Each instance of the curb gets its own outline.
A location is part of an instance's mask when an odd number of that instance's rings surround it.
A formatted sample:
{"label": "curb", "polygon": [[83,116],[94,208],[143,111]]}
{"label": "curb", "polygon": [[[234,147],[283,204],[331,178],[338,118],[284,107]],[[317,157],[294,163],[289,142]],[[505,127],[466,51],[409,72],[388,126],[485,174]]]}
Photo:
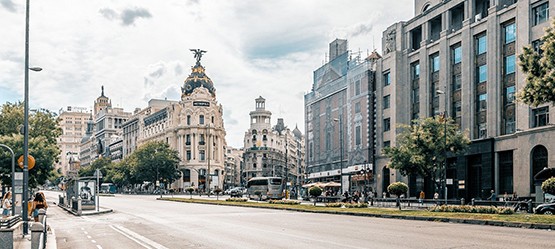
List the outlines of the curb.
{"label": "curb", "polygon": [[220,203],[202,202],[202,200],[196,202],[180,201],[171,200],[162,198],[163,199],[157,198],[157,200],[167,201],[182,202],[196,204],[203,204],[225,206],[270,209],[310,213],[316,213],[342,215],[357,216],[380,218],[412,220],[436,222],[455,223],[463,224],[496,226],[531,229],[555,230],[555,224],[526,223],[488,220],[463,219],[459,218],[431,217],[421,216],[409,216],[401,215],[379,214],[363,213],[351,212],[326,211],[308,210],[303,210],[287,207],[281,208],[268,206],[266,207],[235,205],[231,203]]}
{"label": "curb", "polygon": [[56,205],[59,207],[72,214],[76,216],[85,216],[102,214],[107,213],[113,212],[113,210],[111,209],[107,209],[98,211],[88,212],[83,212],[80,214],[79,214],[71,209],[71,208],[66,207],[61,205]]}

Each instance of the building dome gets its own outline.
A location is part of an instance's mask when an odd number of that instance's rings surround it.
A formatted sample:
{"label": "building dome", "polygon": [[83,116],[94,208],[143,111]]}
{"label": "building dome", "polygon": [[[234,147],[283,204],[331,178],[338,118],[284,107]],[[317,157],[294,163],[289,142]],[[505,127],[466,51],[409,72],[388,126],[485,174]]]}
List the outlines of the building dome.
{"label": "building dome", "polygon": [[182,88],[182,97],[191,95],[196,88],[202,87],[206,88],[210,92],[213,97],[215,97],[215,89],[212,81],[205,73],[205,69],[200,63],[200,58],[205,51],[197,50],[190,50],[194,52],[197,59],[196,65],[192,67],[192,73],[185,79],[184,84]]}

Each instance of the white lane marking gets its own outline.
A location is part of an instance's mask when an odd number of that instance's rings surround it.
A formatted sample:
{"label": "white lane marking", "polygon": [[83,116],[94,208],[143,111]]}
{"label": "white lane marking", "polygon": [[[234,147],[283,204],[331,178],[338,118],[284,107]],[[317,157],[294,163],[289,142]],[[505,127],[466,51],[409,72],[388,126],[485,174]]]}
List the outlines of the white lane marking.
{"label": "white lane marking", "polygon": [[111,228],[132,240],[136,242],[142,246],[146,248],[161,249],[169,249],[147,238],[128,229],[118,225],[110,225]]}
{"label": "white lane marking", "polygon": [[87,236],[88,239],[92,239],[92,237],[91,236]]}
{"label": "white lane marking", "polygon": [[103,249],[100,245],[96,245],[98,249]]}
{"label": "white lane marking", "polygon": [[84,231],[84,234],[88,234],[88,232],[86,231]]}
{"label": "white lane marking", "polygon": [[80,229],[84,231],[86,229],[82,228]]}
{"label": "white lane marking", "polygon": [[96,241],[95,240],[91,240],[91,242],[96,244]]}

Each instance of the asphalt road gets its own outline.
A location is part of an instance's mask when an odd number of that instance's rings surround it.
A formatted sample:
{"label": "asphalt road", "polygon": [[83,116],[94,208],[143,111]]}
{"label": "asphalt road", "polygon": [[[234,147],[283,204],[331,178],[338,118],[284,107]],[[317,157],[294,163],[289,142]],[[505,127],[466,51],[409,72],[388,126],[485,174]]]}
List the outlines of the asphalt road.
{"label": "asphalt road", "polygon": [[[58,248],[134,248],[270,248],[504,248],[553,248],[555,244],[555,231],[445,223],[322,214],[316,214],[286,211],[183,203],[155,200],[156,196],[117,195],[113,197],[100,197],[101,206],[113,209],[113,213],[90,216],[75,217],[58,207],[48,208],[48,222],[55,231]],[[46,192],[48,201],[55,201],[56,192]]]}

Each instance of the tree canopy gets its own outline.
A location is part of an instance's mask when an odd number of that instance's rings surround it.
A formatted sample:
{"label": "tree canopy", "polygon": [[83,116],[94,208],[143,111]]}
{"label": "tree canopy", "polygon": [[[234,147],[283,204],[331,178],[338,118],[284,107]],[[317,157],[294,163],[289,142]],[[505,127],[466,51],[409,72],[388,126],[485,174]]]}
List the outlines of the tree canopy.
{"label": "tree canopy", "polygon": [[140,182],[145,181],[155,182],[160,179],[166,182],[170,182],[174,181],[180,177],[180,172],[178,168],[180,160],[179,157],[178,152],[170,148],[168,144],[160,141],[155,141],[153,142],[149,142],[141,146],[129,157],[128,164],[131,170],[129,174],[134,176],[135,180]]}
{"label": "tree canopy", "polygon": [[[401,133],[397,136],[396,147],[385,148],[383,153],[391,159],[387,167],[398,170],[403,176],[412,175],[419,175],[425,178],[432,179],[434,183],[442,169],[445,158],[445,149],[448,153],[457,154],[462,153],[467,147],[470,142],[469,138],[461,131],[451,118],[445,120],[440,116],[414,120],[412,125],[400,125]],[[445,143],[445,124],[447,128],[447,138]],[[441,185],[436,183],[438,188]]]}
{"label": "tree canopy", "polygon": [[526,83],[523,89],[519,91],[517,95],[518,99],[524,103],[532,106],[536,106],[547,103],[555,104],[555,30],[553,26],[555,23],[555,19],[553,25],[547,29],[544,35],[540,40],[541,45],[539,51],[536,51],[531,45],[523,48],[523,53],[519,55],[520,62],[519,64],[521,69],[526,75]]}
{"label": "tree canopy", "polygon": [[[56,113],[43,109],[34,110],[29,113],[29,154],[35,158],[35,167],[29,171],[29,186],[34,187],[40,184],[44,184],[51,174],[60,153],[56,141],[62,132],[58,125]],[[20,132],[22,129],[24,121],[24,106],[22,102],[14,103],[4,103],[0,108],[0,143],[9,146],[14,152],[16,159],[23,154],[23,143],[24,137]],[[0,179],[3,184],[11,185],[11,154],[5,148],[0,148]],[[17,165],[15,171],[21,171]]]}

